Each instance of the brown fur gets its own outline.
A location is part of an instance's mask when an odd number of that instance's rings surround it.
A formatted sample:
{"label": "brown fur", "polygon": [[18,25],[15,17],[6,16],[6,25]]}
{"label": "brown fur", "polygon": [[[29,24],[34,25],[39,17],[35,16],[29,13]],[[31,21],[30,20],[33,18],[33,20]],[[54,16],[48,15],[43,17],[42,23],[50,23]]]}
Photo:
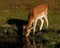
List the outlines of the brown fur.
{"label": "brown fur", "polygon": [[[28,20],[28,24],[25,29],[25,33],[27,34],[28,33],[29,34],[33,23],[35,23],[38,17],[40,17],[41,13],[44,12],[45,17],[46,15],[48,10],[48,6],[45,4],[41,4],[43,5],[39,5],[32,9],[30,13],[29,19]],[[38,15],[39,15],[40,16],[38,16]],[[34,24],[34,25],[35,25],[36,24]]]}

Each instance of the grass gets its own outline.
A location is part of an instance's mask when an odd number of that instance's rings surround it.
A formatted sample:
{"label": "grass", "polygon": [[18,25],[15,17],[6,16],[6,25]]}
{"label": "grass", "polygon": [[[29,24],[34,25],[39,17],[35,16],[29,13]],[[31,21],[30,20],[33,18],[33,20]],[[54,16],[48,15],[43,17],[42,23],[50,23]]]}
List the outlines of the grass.
{"label": "grass", "polygon": [[16,39],[17,35],[17,34],[15,30],[17,29],[15,29],[16,27],[8,25],[3,25],[5,26],[0,26],[0,41],[11,42],[15,42],[17,38]]}
{"label": "grass", "polygon": [[[33,1],[33,0],[29,1],[28,0],[17,0],[15,1],[15,0],[0,0],[0,25],[4,25],[7,24],[7,20],[9,20],[9,19],[22,19],[22,20],[28,20],[28,14],[30,10],[29,9],[34,7],[37,6],[38,4],[47,3],[49,7],[49,9],[48,9],[48,19],[49,19],[49,26],[50,28],[48,28],[48,30],[46,31],[47,33],[44,33],[42,32],[42,34],[41,35],[43,39],[45,39],[48,40],[50,43],[48,43],[49,44],[44,46],[44,48],[54,48],[54,46],[55,44],[52,44],[54,42],[60,43],[60,37],[59,34],[57,32],[58,32],[58,30],[60,30],[60,13],[59,12],[60,12],[60,9],[59,8],[60,8],[59,4],[60,5],[59,1],[56,0],[56,1],[54,0],[52,1],[52,3],[50,3],[51,1],[48,1],[48,0],[45,1],[43,0],[41,1],[39,0],[37,1],[37,0]],[[7,29],[10,33],[8,34],[13,35],[13,34],[16,35],[16,33],[14,33],[14,30],[13,30],[14,28],[11,27],[7,27]],[[0,29],[0,36],[7,36],[5,35],[4,30],[5,28],[2,28]],[[16,41],[16,40],[14,40],[15,38],[13,39],[14,38],[4,37],[5,38],[9,41],[12,41],[13,40],[13,41]],[[44,24],[44,29],[47,29],[45,28],[46,27],[46,24]],[[41,25],[38,23],[38,26]],[[53,3],[53,2],[55,2]],[[58,9],[59,9],[59,10]],[[13,33],[12,32],[13,32]],[[3,38],[3,37],[2,38]],[[52,43],[51,42],[52,42]]]}

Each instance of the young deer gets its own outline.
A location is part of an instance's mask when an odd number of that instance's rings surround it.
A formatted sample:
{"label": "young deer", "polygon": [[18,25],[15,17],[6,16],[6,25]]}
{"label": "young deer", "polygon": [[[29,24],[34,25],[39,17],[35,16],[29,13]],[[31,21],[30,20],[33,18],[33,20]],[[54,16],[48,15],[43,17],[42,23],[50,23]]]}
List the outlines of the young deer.
{"label": "young deer", "polygon": [[[43,26],[44,20],[45,19],[47,26],[48,28],[48,20],[47,15],[48,11],[47,13],[48,9],[48,6],[44,4],[40,5],[39,5],[32,9],[28,20],[28,23],[24,30],[25,30],[24,34],[27,38],[28,37],[31,29],[33,29],[33,35],[35,32],[35,30],[37,23],[38,20],[41,20],[41,24],[40,29],[41,31]],[[33,27],[32,25],[33,23]]]}

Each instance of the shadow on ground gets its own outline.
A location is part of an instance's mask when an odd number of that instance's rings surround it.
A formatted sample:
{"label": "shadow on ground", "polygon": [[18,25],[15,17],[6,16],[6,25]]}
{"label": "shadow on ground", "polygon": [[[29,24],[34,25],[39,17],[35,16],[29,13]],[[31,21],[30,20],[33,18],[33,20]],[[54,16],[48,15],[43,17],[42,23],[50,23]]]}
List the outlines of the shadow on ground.
{"label": "shadow on ground", "polygon": [[[12,42],[0,41],[0,48],[43,48],[44,45],[48,43],[49,43],[49,41],[45,39],[44,40],[40,34],[42,33],[38,34],[40,33],[35,33],[39,35],[35,38],[34,36],[31,38],[27,38],[23,36],[23,25],[27,25],[28,21],[21,20],[17,19],[10,19],[6,22],[10,25],[14,25],[15,24],[18,29],[17,34],[18,37],[17,38],[16,42]],[[60,34],[60,30],[49,29],[46,29],[41,31],[43,33],[46,33],[50,31],[51,32],[58,32],[56,33]],[[59,48],[60,46],[59,47],[60,43],[58,44],[55,44],[55,48]],[[39,32],[40,32],[40,31],[36,31]],[[38,38],[38,36],[39,36],[39,37]],[[37,45],[38,44],[40,45]]]}
{"label": "shadow on ground", "polygon": [[55,48],[60,48],[60,43],[56,43],[58,44],[55,44]]}
{"label": "shadow on ground", "polygon": [[9,19],[7,22],[8,24],[13,25],[15,24],[18,29],[17,34],[19,37],[22,37],[23,29],[23,25],[25,25],[29,22],[27,21],[16,19]]}
{"label": "shadow on ground", "polygon": [[[14,42],[8,42],[0,39],[1,40],[0,43],[0,48],[23,48],[24,44],[23,37],[22,32],[23,34],[23,25],[26,25],[27,23],[27,21],[15,19],[10,19],[6,22],[10,25],[14,25],[15,24],[18,29],[17,33],[17,37],[18,36],[16,41]],[[13,39],[14,39],[14,38],[13,37]]]}
{"label": "shadow on ground", "polygon": [[[25,25],[29,22],[27,21],[16,19],[9,19],[7,22],[8,24],[13,25],[15,24],[18,29],[17,34],[18,38],[17,36],[17,40],[14,46],[16,46],[13,48],[17,47],[18,48],[23,48],[24,44],[23,38],[24,40],[23,33],[23,25]],[[12,45],[13,47],[13,44]]]}

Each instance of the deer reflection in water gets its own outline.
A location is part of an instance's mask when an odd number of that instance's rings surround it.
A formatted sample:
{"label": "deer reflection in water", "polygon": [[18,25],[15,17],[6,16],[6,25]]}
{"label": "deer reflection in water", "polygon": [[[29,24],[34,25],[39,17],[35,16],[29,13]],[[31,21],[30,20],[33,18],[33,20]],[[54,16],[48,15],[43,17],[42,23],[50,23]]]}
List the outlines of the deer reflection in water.
{"label": "deer reflection in water", "polygon": [[39,43],[41,44],[37,44],[35,38],[31,39],[27,38],[24,38],[24,47],[22,48],[42,48],[43,44]]}

